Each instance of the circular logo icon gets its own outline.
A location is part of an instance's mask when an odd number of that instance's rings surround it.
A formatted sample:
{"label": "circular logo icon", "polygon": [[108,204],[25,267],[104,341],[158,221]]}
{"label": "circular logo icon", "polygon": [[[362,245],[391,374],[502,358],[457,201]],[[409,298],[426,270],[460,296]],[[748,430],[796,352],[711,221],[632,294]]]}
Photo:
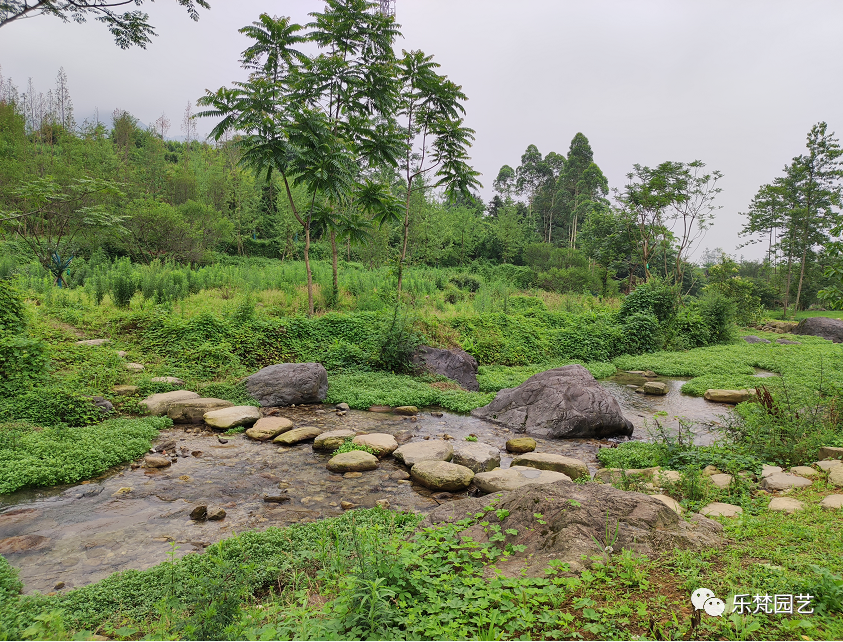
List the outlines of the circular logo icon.
{"label": "circular logo icon", "polygon": [[718,617],[722,615],[725,610],[726,606],[724,601],[715,597],[711,597],[704,602],[704,609],[707,614],[711,616]]}
{"label": "circular logo icon", "polygon": [[693,606],[698,610],[703,609],[706,601],[715,596],[714,592],[706,588],[698,588],[693,592],[691,597]]}

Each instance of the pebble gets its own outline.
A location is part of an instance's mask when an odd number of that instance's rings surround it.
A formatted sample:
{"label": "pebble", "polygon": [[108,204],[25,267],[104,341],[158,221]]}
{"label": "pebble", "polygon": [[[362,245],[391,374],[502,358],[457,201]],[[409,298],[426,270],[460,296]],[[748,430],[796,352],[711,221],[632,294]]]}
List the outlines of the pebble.
{"label": "pebble", "polygon": [[384,509],[388,509],[390,506],[389,500],[385,499],[380,499],[375,502],[376,506],[380,507]]}
{"label": "pebble", "polygon": [[358,472],[354,471],[356,472],[347,472],[343,474],[343,478],[350,479],[362,477],[362,472]]}
{"label": "pebble", "polygon": [[267,495],[269,494],[263,496],[263,501],[269,503],[282,503],[290,501],[291,498],[287,495]]}
{"label": "pebble", "polygon": [[352,509],[360,507],[358,506],[360,505],[348,501],[342,500],[340,503],[340,507],[344,510],[348,510]]}
{"label": "pebble", "polygon": [[216,507],[208,510],[207,515],[207,520],[218,521],[224,519],[226,516],[226,511],[221,507]]}
{"label": "pebble", "polygon": [[190,519],[196,521],[200,521],[206,519],[208,514],[208,509],[207,505],[198,505],[192,509],[190,515]]}

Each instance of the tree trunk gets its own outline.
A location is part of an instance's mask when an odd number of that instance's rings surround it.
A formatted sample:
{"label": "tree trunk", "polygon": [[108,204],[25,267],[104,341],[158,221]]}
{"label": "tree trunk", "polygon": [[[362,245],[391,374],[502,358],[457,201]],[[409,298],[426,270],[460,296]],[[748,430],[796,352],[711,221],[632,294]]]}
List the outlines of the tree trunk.
{"label": "tree trunk", "polygon": [[789,251],[788,258],[786,290],[785,288],[784,298],[783,319],[787,319],[787,313],[789,305],[789,292],[791,283],[792,261],[792,251]]}
{"label": "tree trunk", "polygon": [[305,231],[305,236],[304,259],[306,268],[308,299],[308,317],[312,317],[314,313],[313,290],[312,273],[309,259],[310,239],[310,218],[309,216],[307,222],[304,227]]}
{"label": "tree trunk", "polygon": [[332,252],[333,287],[332,298],[335,303],[338,296],[338,253],[336,241],[336,234],[334,230],[330,230],[330,237]]}
{"label": "tree trunk", "polygon": [[798,285],[797,296],[795,303],[795,311],[799,310],[800,301],[806,262],[807,250],[806,246],[803,251],[801,262],[800,276]]}
{"label": "tree trunk", "polygon": [[405,215],[403,235],[403,241],[402,250],[399,258],[397,292],[399,299],[402,291],[403,267],[408,244],[409,218],[411,190],[412,179],[408,183],[408,184],[405,208]]}

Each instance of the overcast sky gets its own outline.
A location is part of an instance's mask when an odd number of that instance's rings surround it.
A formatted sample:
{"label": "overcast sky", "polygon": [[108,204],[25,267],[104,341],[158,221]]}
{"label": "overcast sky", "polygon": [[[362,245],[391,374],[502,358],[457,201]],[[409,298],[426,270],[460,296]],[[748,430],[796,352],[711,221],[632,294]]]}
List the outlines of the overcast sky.
{"label": "overcast sky", "polygon": [[[620,187],[633,163],[700,160],[724,173],[717,223],[700,245],[754,257],[763,254],[759,247],[736,250],[743,212],[759,186],[772,180],[793,157],[803,152],[806,133],[813,124],[824,119],[832,130],[842,133],[843,4],[839,0],[786,2],[771,0],[584,0],[576,2],[557,0],[397,0],[397,15],[404,37],[397,47],[432,53],[446,75],[462,86],[469,97],[467,123],[477,131],[472,160],[482,175],[484,199],[492,196],[491,184],[502,164],[517,166],[527,145],[534,144],[543,152],[566,153],[572,136],[584,132],[611,187]],[[164,111],[173,123],[169,135],[177,137],[184,106],[205,92],[245,77],[237,62],[247,40],[236,31],[264,12],[307,23],[307,12],[322,9],[320,0],[210,0],[212,7],[196,24],[171,0],[143,5],[159,35],[147,49],[119,50],[104,26],[96,22],[79,25],[41,16],[0,28],[0,66],[22,91],[29,76],[41,92],[52,87],[59,66],[65,67],[78,119],[93,114],[96,107],[105,121],[116,106],[151,124]],[[199,122],[199,133],[207,133],[211,126]]]}

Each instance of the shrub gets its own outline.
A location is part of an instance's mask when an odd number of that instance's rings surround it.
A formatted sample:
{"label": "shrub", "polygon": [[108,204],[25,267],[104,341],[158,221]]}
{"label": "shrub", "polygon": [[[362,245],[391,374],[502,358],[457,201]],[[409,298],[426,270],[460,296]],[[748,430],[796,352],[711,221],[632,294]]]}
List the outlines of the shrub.
{"label": "shrub", "polygon": [[21,295],[8,281],[0,280],[0,336],[20,334],[24,332],[26,328],[26,321],[25,317],[23,299]]}
{"label": "shrub", "polygon": [[624,318],[623,329],[623,345],[626,352],[636,354],[657,351],[661,346],[661,331],[658,320],[652,313],[636,312]]}
{"label": "shrub", "polygon": [[704,294],[699,301],[699,313],[708,328],[712,343],[727,343],[734,337],[735,304],[725,296],[715,291],[711,291]]}
{"label": "shrub", "polygon": [[20,390],[45,377],[48,364],[47,347],[43,341],[22,336],[12,336],[4,337],[0,336],[0,392],[10,393]]}
{"label": "shrub", "polygon": [[677,292],[675,286],[669,286],[654,278],[646,283],[640,285],[625,298],[618,313],[618,317],[623,320],[636,314],[650,314],[656,317],[659,324],[667,324],[672,320],[676,312]]}
{"label": "shrub", "polygon": [[125,308],[129,306],[131,300],[138,288],[138,282],[129,259],[125,258],[117,261],[110,277],[109,289],[114,303],[117,307]]}
{"label": "shrub", "polygon": [[453,284],[459,289],[474,293],[480,289],[482,282],[476,275],[470,274],[459,274],[452,276],[448,281]]}
{"label": "shrub", "polygon": [[665,450],[660,444],[641,441],[627,441],[614,448],[601,448],[597,453],[597,458],[603,466],[609,468],[638,469],[664,465],[666,461]]}
{"label": "shrub", "polygon": [[102,419],[102,413],[89,399],[59,384],[34,388],[0,399],[0,421],[23,421],[42,426],[53,426],[64,425],[73,427],[86,426]]}
{"label": "shrub", "polygon": [[379,347],[377,357],[377,365],[382,369],[394,372],[408,372],[411,368],[411,358],[414,351],[421,344],[421,339],[412,328],[412,323],[405,312],[396,306],[391,317],[384,320],[378,339]]}

